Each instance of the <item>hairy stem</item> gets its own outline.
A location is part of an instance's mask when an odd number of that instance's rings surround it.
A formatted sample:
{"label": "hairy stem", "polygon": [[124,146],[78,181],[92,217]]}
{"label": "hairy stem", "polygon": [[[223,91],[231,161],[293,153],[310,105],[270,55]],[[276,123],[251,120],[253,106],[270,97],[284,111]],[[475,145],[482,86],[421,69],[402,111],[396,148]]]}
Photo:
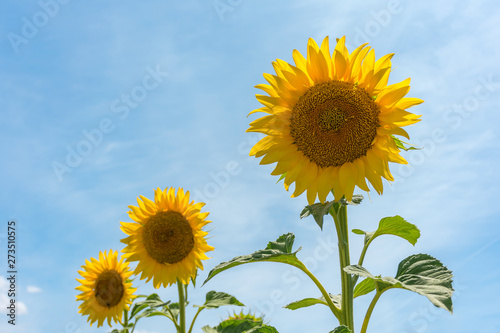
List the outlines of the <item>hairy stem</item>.
{"label": "hairy stem", "polygon": [[178,279],[177,281],[178,290],[179,296],[179,311],[180,309],[179,316],[179,323],[178,332],[181,333],[186,333],[185,318],[185,300],[184,285]]}
{"label": "hairy stem", "polygon": [[342,204],[341,204],[337,210],[331,214],[335,222],[338,240],[340,268],[342,288],[342,304],[341,309],[342,315],[340,324],[348,327],[354,333],[353,303],[353,281],[351,275],[344,271],[345,267],[350,265],[349,243],[348,234],[347,211],[347,206]]}

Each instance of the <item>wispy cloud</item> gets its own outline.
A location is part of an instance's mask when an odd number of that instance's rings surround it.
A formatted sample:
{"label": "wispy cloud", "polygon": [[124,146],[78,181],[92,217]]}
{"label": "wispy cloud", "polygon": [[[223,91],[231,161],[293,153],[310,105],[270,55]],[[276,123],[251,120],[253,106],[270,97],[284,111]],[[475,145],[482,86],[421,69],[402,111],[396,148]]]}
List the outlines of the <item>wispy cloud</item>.
{"label": "wispy cloud", "polygon": [[31,285],[26,287],[28,288],[26,289],[28,293],[39,293],[43,291],[42,289],[36,286]]}

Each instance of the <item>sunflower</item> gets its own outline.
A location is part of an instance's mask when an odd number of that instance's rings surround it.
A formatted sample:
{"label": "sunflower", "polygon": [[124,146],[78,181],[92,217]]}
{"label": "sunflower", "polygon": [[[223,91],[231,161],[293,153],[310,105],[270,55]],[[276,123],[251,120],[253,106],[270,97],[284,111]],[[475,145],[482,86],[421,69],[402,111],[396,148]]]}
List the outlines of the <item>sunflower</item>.
{"label": "sunflower", "polygon": [[315,203],[316,197],[323,203],[332,189],[336,201],[344,197],[351,201],[355,185],[366,192],[370,191],[366,179],[380,195],[383,191],[382,178],[393,181],[387,162],[406,164],[406,160],[400,156],[394,135],[410,138],[402,127],[419,122],[419,116],[404,110],[414,105],[422,103],[421,99],[404,97],[409,91],[410,78],[396,84],[388,85],[392,54],[386,55],[376,61],[374,51],[366,44],[361,45],[350,54],[345,46],[345,36],[338,40],[332,55],[329,50],[329,40],[327,36],[319,47],[313,39],[309,39],[306,59],[297,50],[293,51],[294,66],[278,58],[273,64],[276,75],[263,74],[268,83],[255,86],[269,95],[256,95],[257,100],[265,106],[249,113],[263,112],[268,115],[251,122],[248,131],[266,134],[250,151],[250,156],[263,157],[260,164],[278,163],[271,175],[282,175],[286,191],[293,182],[295,187],[292,197],[296,197],[306,191],[309,204]]}
{"label": "sunflower", "polygon": [[132,274],[127,263],[122,260],[118,261],[118,251],[110,251],[107,253],[99,252],[99,261],[92,257],[90,261],[86,260],[86,265],[82,266],[83,271],[78,271],[83,278],[81,279],[76,279],[81,285],[75,288],[83,293],[76,296],[77,301],[84,301],[79,306],[79,311],[83,316],[87,315],[91,325],[97,320],[99,328],[106,319],[111,327],[111,319],[116,323],[121,321],[123,310],[129,310],[130,305],[135,297],[133,294],[136,290],[128,279]]}
{"label": "sunflower", "polygon": [[155,192],[154,202],[142,196],[138,200],[138,207],[130,206],[129,217],[136,222],[129,223],[121,222],[121,230],[130,236],[121,240],[127,245],[122,251],[127,261],[138,261],[135,271],[136,275],[141,273],[141,279],[147,278],[146,282],[153,278],[154,288],[159,288],[161,284],[165,287],[174,283],[178,280],[187,285],[190,279],[194,279],[198,268],[203,269],[202,260],[209,259],[204,253],[214,249],[209,246],[204,238],[208,233],[201,228],[211,221],[205,220],[209,213],[201,213],[200,210],[205,203],[189,203],[189,192],[185,193],[183,189],[179,188],[176,195],[174,188],[166,188],[163,192],[159,187]]}

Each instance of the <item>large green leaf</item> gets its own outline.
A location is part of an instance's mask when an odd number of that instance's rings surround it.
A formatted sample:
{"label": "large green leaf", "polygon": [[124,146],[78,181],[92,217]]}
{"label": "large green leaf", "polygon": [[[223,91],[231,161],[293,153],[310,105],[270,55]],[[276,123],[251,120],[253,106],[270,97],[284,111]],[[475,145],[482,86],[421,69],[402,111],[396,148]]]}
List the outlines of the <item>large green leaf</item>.
{"label": "large green leaf", "polygon": [[195,307],[202,307],[208,309],[213,309],[217,308],[221,306],[231,305],[240,306],[244,306],[244,304],[240,302],[233,296],[223,292],[209,291],[206,295],[206,299],[205,303],[201,306],[195,305]]}
{"label": "large green leaf", "polygon": [[347,327],[343,325],[341,326],[336,327],[333,331],[330,331],[330,333],[351,333],[352,331]]}
{"label": "large green leaf", "polygon": [[234,258],[227,262],[222,262],[211,270],[203,284],[207,283],[211,279],[218,274],[230,268],[244,264],[255,262],[278,262],[287,264],[301,268],[305,268],[304,264],[297,259],[296,254],[300,249],[292,253],[292,248],[295,236],[291,233],[280,236],[275,242],[269,242],[266,248],[255,252],[249,255],[239,256]]}
{"label": "large green leaf", "polygon": [[372,232],[367,232],[357,229],[351,230],[357,234],[365,234],[365,241],[366,246],[373,241],[376,237],[389,234],[397,236],[402,238],[406,240],[414,246],[420,236],[420,232],[418,228],[414,225],[406,221],[400,216],[394,216],[392,217],[387,217],[380,220],[379,225],[376,231]]}
{"label": "large green leaf", "polygon": [[[373,281],[378,292],[383,292],[389,289],[395,288],[399,288],[415,292],[426,297],[436,306],[452,312],[453,308],[451,298],[453,293],[452,282],[452,272],[445,267],[440,261],[427,254],[417,254],[406,258],[399,264],[397,273],[395,277],[386,277],[374,276],[364,268],[358,265],[353,265],[343,268],[347,273],[357,275]],[[362,290],[368,290],[369,282],[364,282],[366,285],[358,290],[358,296],[362,294]]]}

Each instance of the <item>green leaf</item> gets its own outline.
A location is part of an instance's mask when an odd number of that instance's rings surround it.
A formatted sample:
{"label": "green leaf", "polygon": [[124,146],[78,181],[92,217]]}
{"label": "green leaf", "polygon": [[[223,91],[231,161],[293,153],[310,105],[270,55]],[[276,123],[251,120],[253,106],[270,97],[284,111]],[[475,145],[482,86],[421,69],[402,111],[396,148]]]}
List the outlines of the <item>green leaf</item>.
{"label": "green leaf", "polygon": [[351,333],[352,331],[347,327],[343,325],[337,327],[332,331],[329,332],[331,333]]}
{"label": "green leaf", "polygon": [[377,237],[383,235],[394,235],[402,238],[406,240],[414,246],[420,236],[420,232],[418,228],[414,225],[406,221],[400,216],[394,216],[392,217],[386,217],[380,220],[379,225],[377,230],[373,232],[367,232],[357,229],[353,229],[352,231],[357,234],[365,233],[365,238],[364,242],[368,245]]}
{"label": "green leaf", "polygon": [[227,262],[223,262],[212,269],[209,273],[207,278],[203,284],[205,284],[215,276],[220,273],[230,268],[244,264],[255,262],[278,262],[288,264],[297,267],[301,269],[305,269],[304,264],[297,259],[296,254],[300,249],[292,253],[292,248],[295,236],[291,233],[280,236],[275,242],[269,242],[266,248],[255,252],[249,255],[239,256],[234,258]]}
{"label": "green leaf", "polygon": [[[295,310],[300,308],[307,307],[318,304],[322,304],[328,306],[329,306],[326,300],[322,295],[321,297],[317,298],[307,298],[297,301],[291,303],[283,307],[291,310]],[[334,305],[340,310],[341,308],[341,296],[340,294],[336,295],[329,294],[329,296]]]}
{"label": "green leaf", "polygon": [[[374,276],[364,268],[358,265],[353,265],[343,268],[347,273],[357,275],[374,281],[377,291],[382,292],[394,288],[399,288],[415,292],[426,297],[436,306],[452,312],[453,308],[451,298],[454,291],[452,287],[452,272],[445,267],[440,261],[427,254],[417,254],[406,258],[399,264],[397,273],[395,278],[387,277]],[[365,285],[365,290],[369,289]]]}
{"label": "green leaf", "polygon": [[218,332],[216,328],[211,327],[207,325],[201,328],[204,333],[216,333]]}
{"label": "green leaf", "polygon": [[144,317],[163,316],[170,318],[172,317],[170,315],[165,308],[162,308],[159,310],[152,308],[148,308],[136,316],[136,318],[137,320]]}
{"label": "green leaf", "polygon": [[[175,302],[177,303],[171,303],[164,307],[165,311],[166,314],[167,312],[169,319],[170,317],[173,321],[177,321],[176,320],[179,315],[180,311],[179,303]],[[172,317],[167,309],[165,308],[168,308],[173,315],[174,318],[172,318]]]}
{"label": "green leaf", "polygon": [[294,241],[295,236],[291,233],[289,233],[281,236],[275,241],[273,242],[269,242],[266,248],[267,249],[278,250],[285,253],[292,253],[292,249]]}
{"label": "green leaf", "polygon": [[137,302],[139,303],[135,303],[130,313],[130,319],[131,319],[141,311],[149,306],[150,305],[143,303],[145,302]]}
{"label": "green leaf", "polygon": [[249,319],[230,319],[224,321],[215,327],[206,326],[202,327],[202,331],[206,333],[278,333],[275,327],[263,324],[262,321],[253,321]]}
{"label": "green leaf", "polygon": [[164,306],[170,303],[170,301],[164,302],[161,299],[156,293],[154,293],[150,295],[145,300],[141,302],[137,302],[136,304],[146,304],[151,307],[154,308],[162,306]]}
{"label": "green leaf", "polygon": [[195,307],[201,307],[209,309],[213,309],[217,308],[221,306],[229,305],[244,306],[244,304],[240,302],[233,296],[226,293],[222,292],[209,291],[206,295],[206,300],[203,306],[199,306],[195,305]]}
{"label": "green leaf", "polygon": [[353,297],[355,298],[369,293],[376,289],[376,287],[375,283],[373,279],[365,279],[356,285],[356,286],[354,290]]}
{"label": "green leaf", "polygon": [[283,307],[291,310],[295,310],[301,308],[307,307],[318,304],[322,304],[328,306],[328,305],[324,299],[312,298],[306,298],[301,300],[293,302]]}
{"label": "green leaf", "polygon": [[362,195],[358,194],[354,195],[353,194],[351,201],[346,200],[345,197],[341,198],[340,201],[343,205],[359,205],[362,201],[364,198]]}
{"label": "green leaf", "polygon": [[247,333],[279,333],[276,328],[266,325],[264,325],[260,327],[256,327],[248,331],[245,332]]}
{"label": "green leaf", "polygon": [[[399,139],[392,135],[391,136],[395,143],[398,148],[406,151],[413,150],[419,150],[422,148],[417,148],[409,143],[403,141]],[[406,148],[405,144],[411,146],[407,147]]]}
{"label": "green leaf", "polygon": [[328,201],[323,204],[324,203],[317,203],[310,205],[306,206],[303,210],[300,215],[300,219],[308,216],[311,215],[313,216],[315,221],[321,229],[322,231],[323,225],[323,220],[325,215],[329,214],[330,210],[333,206],[335,204],[340,205],[340,203],[337,203],[333,201],[329,202]]}

